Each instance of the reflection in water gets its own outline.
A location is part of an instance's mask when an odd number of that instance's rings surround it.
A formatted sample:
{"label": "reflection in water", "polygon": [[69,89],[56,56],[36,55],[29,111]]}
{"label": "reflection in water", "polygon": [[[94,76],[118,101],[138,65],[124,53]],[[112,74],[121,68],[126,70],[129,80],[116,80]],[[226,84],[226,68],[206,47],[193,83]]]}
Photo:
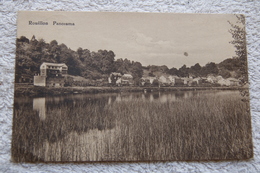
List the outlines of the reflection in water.
{"label": "reflection in water", "polygon": [[102,94],[94,95],[96,94],[80,95],[61,96],[51,97],[47,97],[33,98],[33,110],[37,111],[39,116],[40,120],[45,120],[46,118],[46,108],[49,107],[57,106],[61,105],[65,103],[70,103],[74,106],[79,102],[94,102],[98,100],[102,97],[103,100],[107,100],[108,105],[113,103],[114,102],[126,102],[141,98],[148,101],[153,102],[155,101],[163,103],[176,101],[178,99],[188,98],[198,94],[197,93],[193,91],[179,92],[181,91],[177,92],[173,92],[169,93],[165,92],[160,92],[146,93],[148,92],[140,93],[129,93],[107,94]]}
{"label": "reflection in water", "polygon": [[39,111],[38,112],[40,120],[45,120],[46,116],[46,109],[45,104],[46,100],[45,97],[41,97],[43,98],[34,98],[33,101],[33,110]]}
{"label": "reflection in water", "polygon": [[146,93],[148,92],[140,93],[128,93],[106,94],[98,94],[76,95],[61,96],[51,97],[47,97],[33,98],[33,110],[37,111],[39,116],[40,120],[45,120],[46,118],[46,108],[49,107],[57,106],[62,105],[68,103],[72,104],[74,106],[79,102],[85,102],[94,103],[101,99],[101,97],[103,101],[107,101],[107,105],[111,104],[115,102],[127,102],[132,101],[132,100],[141,98],[143,100],[153,102],[155,101],[160,103],[173,102],[177,101],[179,99],[186,99],[197,95],[200,93],[193,91],[178,91],[176,92],[158,92]]}
{"label": "reflection in water", "polygon": [[[231,121],[234,110],[247,110],[247,104],[239,100],[239,92],[235,91],[177,91],[175,92],[155,92],[133,93],[115,93],[68,95],[55,97],[29,98],[15,98],[12,155],[16,161],[70,161],[133,160],[141,160],[150,159],[163,160],[167,159],[174,160],[191,160],[196,155],[190,155],[194,150],[194,145],[183,146],[184,140],[189,141],[197,141],[198,144],[196,150],[201,151],[203,145],[208,144],[203,148],[209,148],[212,146],[218,159],[218,155],[220,150],[218,147],[225,142],[230,143],[241,142],[242,137],[236,136],[232,137],[228,136],[233,133],[243,132],[249,129],[246,124],[250,124],[250,120],[244,111],[234,116],[241,116],[239,121]],[[222,138],[225,126],[229,130],[226,138]],[[241,107],[245,106],[245,109],[230,109],[231,105]],[[250,141],[243,137],[245,146],[250,145]],[[230,123],[235,122],[236,125],[229,124],[223,126],[224,121]],[[239,132],[236,128],[241,121],[241,130]],[[214,143],[202,140],[212,138]],[[208,157],[199,155],[203,159],[207,161]],[[224,109],[229,112],[223,116]],[[228,144],[228,152],[222,149],[227,154],[230,149]],[[198,111],[203,110],[202,112],[194,112],[194,110]],[[207,111],[216,111],[210,113]],[[190,135],[194,135],[191,139]],[[184,151],[187,155],[183,155]]]}

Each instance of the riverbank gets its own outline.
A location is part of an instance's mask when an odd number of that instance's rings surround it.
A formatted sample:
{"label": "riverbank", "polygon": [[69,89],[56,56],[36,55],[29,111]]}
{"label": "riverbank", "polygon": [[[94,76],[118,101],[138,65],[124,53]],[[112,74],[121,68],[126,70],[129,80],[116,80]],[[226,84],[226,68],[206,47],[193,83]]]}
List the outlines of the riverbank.
{"label": "riverbank", "polygon": [[247,89],[243,87],[159,87],[107,87],[70,87],[54,88],[35,86],[31,85],[19,84],[15,84],[15,96],[28,96],[33,97],[51,95],[56,95],[73,94],[102,93],[110,93],[131,92],[154,92],[163,91],[161,92],[168,91],[179,91],[200,90],[236,90]]}

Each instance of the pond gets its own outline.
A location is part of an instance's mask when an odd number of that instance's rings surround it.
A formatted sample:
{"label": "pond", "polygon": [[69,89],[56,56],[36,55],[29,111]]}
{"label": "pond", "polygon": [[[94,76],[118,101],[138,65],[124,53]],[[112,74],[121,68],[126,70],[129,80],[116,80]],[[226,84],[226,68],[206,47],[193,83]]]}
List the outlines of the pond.
{"label": "pond", "polygon": [[77,94],[60,96],[51,96],[36,98],[16,97],[14,104],[13,133],[12,153],[13,161],[32,162],[36,161],[55,162],[92,161],[120,161],[179,160],[238,159],[252,156],[251,125],[248,101],[244,103],[239,91],[221,91],[205,90],[203,91],[146,92],[128,93]]}

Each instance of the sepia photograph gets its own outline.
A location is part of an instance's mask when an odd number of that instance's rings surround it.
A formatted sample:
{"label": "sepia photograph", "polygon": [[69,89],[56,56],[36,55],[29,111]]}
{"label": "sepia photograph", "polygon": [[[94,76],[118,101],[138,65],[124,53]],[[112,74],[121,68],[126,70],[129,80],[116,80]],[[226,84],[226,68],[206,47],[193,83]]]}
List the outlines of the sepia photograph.
{"label": "sepia photograph", "polygon": [[17,21],[14,105],[13,111],[12,162],[127,162],[160,161],[210,161],[247,160],[253,158],[253,151],[249,91],[245,22],[245,16],[241,14],[183,14],[161,13],[85,12],[51,12],[19,11]]}

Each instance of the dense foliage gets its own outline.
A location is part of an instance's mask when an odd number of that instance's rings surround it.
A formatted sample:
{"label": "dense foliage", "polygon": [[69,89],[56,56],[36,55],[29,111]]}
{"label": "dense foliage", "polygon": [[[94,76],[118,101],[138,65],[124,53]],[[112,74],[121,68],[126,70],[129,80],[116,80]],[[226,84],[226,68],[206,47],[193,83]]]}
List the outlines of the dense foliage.
{"label": "dense foliage", "polygon": [[243,15],[236,15],[237,19],[237,21],[238,22],[234,23],[229,22],[232,28],[228,31],[232,34],[233,40],[229,43],[233,44],[236,49],[236,56],[232,58],[236,60],[236,64],[238,68],[237,72],[239,73],[238,76],[242,78],[241,79],[247,82],[248,82],[248,75],[247,56],[246,41],[245,22],[245,16]]}
{"label": "dense foliage", "polygon": [[81,76],[87,79],[99,79],[107,77],[112,72],[119,72],[123,74],[128,73],[132,74],[135,78],[139,78],[143,76],[143,71],[141,63],[128,60],[129,59],[119,59],[115,61],[115,55],[113,51],[101,50],[96,51],[98,52],[92,52],[87,49],[78,48],[77,51],[72,50],[64,44],[60,44],[55,40],[51,41],[50,43],[46,43],[43,39],[37,40],[33,36],[31,40],[23,36],[17,39],[16,62],[16,73],[17,77],[22,76],[32,76],[40,73],[39,69],[40,65],[44,62],[61,63],[65,63],[68,67],[68,74],[76,76]]}

